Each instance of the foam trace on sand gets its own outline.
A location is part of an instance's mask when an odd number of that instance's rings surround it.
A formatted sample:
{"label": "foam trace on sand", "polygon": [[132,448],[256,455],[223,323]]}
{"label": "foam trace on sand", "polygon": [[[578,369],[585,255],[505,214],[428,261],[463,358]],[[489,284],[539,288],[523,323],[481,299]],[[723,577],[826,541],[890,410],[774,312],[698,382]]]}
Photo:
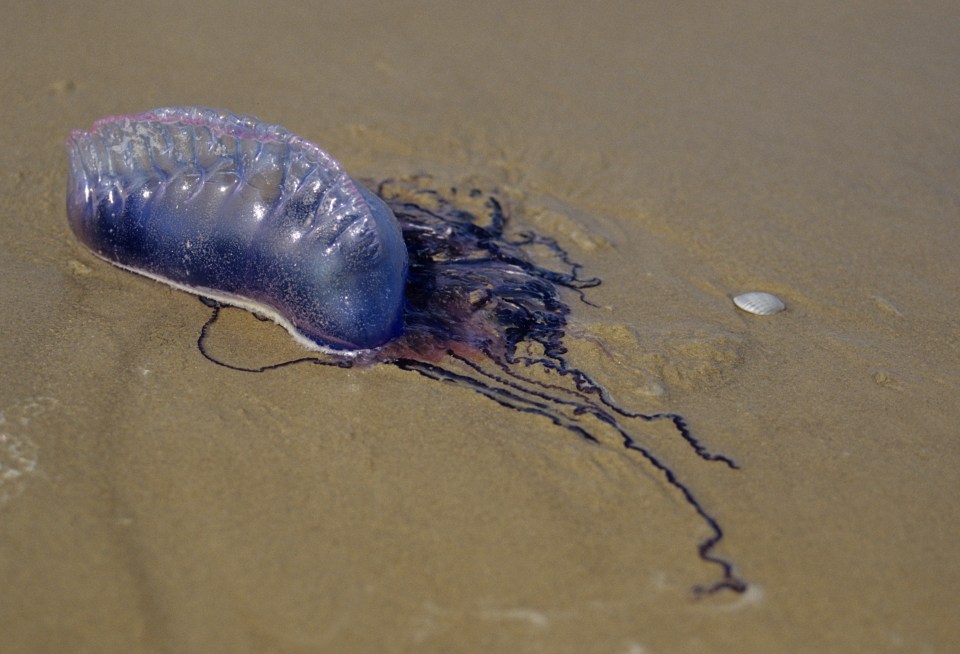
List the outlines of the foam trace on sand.
{"label": "foam trace on sand", "polygon": [[26,479],[38,469],[39,449],[29,432],[31,421],[58,406],[58,401],[51,397],[39,396],[23,399],[0,411],[0,507],[22,493]]}

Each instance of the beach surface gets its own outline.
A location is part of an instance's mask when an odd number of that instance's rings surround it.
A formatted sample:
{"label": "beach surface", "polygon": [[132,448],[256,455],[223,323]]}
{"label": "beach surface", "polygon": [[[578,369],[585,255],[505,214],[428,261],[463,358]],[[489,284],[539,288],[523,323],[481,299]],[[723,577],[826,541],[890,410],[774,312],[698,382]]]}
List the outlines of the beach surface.
{"label": "beach surface", "polygon": [[[949,2],[731,3],[422,2],[237,3],[99,3],[95,8],[36,2],[9,7],[0,30],[0,144],[0,652],[473,652],[625,654],[740,652],[956,652],[960,646],[960,508],[960,266],[960,6]],[[299,364],[253,375],[214,365],[197,350],[197,337],[211,311],[195,297],[108,265],[77,243],[66,222],[66,136],[99,118],[173,105],[203,105],[256,115],[321,144],[359,178],[379,180],[425,174],[436,188],[475,186],[506,199],[515,223],[556,239],[601,285],[587,291],[588,305],[570,295],[569,357],[630,411],[680,413],[703,446],[736,462],[738,470],[699,458],[667,423],[624,420],[637,441],[675,474],[724,533],[711,554],[731,564],[745,591],[694,592],[721,579],[722,570],[697,554],[711,528],[663,473],[601,423],[591,443],[537,415],[512,411],[462,386],[439,383],[389,365],[347,369]],[[228,361],[260,366],[304,355],[283,329],[230,308],[210,333],[210,349]],[[766,318],[741,312],[730,298],[746,291],[774,292],[788,310]]]}

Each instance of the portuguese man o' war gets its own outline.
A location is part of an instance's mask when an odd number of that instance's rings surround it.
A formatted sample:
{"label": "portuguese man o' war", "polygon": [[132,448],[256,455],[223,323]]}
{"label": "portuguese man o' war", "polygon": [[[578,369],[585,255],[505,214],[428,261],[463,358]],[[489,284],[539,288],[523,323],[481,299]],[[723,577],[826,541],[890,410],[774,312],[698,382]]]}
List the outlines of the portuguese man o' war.
{"label": "portuguese man o' war", "polygon": [[[67,144],[70,154],[69,219],[78,238],[105,260],[199,295],[213,312],[201,329],[196,345],[209,361],[240,372],[261,373],[303,363],[345,367],[386,364],[480,394],[509,409],[541,416],[585,441],[601,444],[600,429],[610,433],[660,475],[705,524],[708,534],[696,545],[700,559],[720,568],[720,579],[694,588],[697,595],[748,589],[730,562],[714,552],[723,537],[722,527],[685,482],[631,431],[632,424],[668,421],[699,458],[737,469],[732,459],[709,451],[690,431],[683,416],[673,413],[644,414],[622,408],[591,375],[569,363],[564,340],[571,311],[566,296],[590,305],[585,292],[601,280],[581,277],[581,268],[553,238],[514,226],[507,205],[498,194],[477,188],[435,187],[429,178],[418,176],[360,185],[320,148],[282,129],[248,117],[198,108],[178,108],[98,121],[90,132],[74,132]],[[304,345],[323,353],[254,367],[228,362],[210,352],[209,341],[223,304],[235,305],[279,322]]]}

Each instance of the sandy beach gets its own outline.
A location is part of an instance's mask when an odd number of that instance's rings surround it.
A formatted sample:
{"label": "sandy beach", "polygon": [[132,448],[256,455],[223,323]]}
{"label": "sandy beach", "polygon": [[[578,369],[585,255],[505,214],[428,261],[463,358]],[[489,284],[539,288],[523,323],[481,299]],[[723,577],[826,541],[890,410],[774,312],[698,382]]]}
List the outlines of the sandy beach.
{"label": "sandy beach", "polygon": [[[454,2],[179,3],[102,3],[95,6],[10,5],[1,29],[0,330],[0,652],[53,652],[478,652],[606,654],[959,651],[960,492],[960,271],[960,7],[932,0],[909,3],[694,3]],[[601,284],[571,304],[568,355],[629,412],[680,414],[702,446],[735,462],[738,469],[699,458],[669,423],[622,418],[637,442],[676,476],[724,533],[713,552],[746,588],[697,594],[722,578],[722,568],[697,554],[711,527],[663,472],[599,421],[591,443],[537,414],[512,411],[460,385],[440,383],[390,365],[348,369],[301,364],[251,375],[215,365],[198,351],[197,338],[211,311],[198,298],[109,265],[79,244],[67,225],[65,138],[101,117],[175,105],[203,105],[256,115],[323,145],[357,178],[376,180],[424,175],[438,188],[476,186],[505,199],[516,225],[556,239]],[[283,328],[229,308],[208,335],[211,351],[240,365],[264,365],[304,355]],[[749,290],[777,294],[788,310],[761,318],[737,309],[730,298]]]}

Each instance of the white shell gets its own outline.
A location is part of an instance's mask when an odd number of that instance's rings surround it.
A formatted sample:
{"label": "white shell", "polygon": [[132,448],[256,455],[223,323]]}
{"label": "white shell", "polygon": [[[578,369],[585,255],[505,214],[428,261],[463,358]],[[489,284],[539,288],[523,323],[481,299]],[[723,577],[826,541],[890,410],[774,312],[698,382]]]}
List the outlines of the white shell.
{"label": "white shell", "polygon": [[776,296],[765,292],[748,292],[737,296],[733,298],[733,302],[741,309],[749,313],[765,316],[772,315],[784,310],[786,306],[783,301]]}

